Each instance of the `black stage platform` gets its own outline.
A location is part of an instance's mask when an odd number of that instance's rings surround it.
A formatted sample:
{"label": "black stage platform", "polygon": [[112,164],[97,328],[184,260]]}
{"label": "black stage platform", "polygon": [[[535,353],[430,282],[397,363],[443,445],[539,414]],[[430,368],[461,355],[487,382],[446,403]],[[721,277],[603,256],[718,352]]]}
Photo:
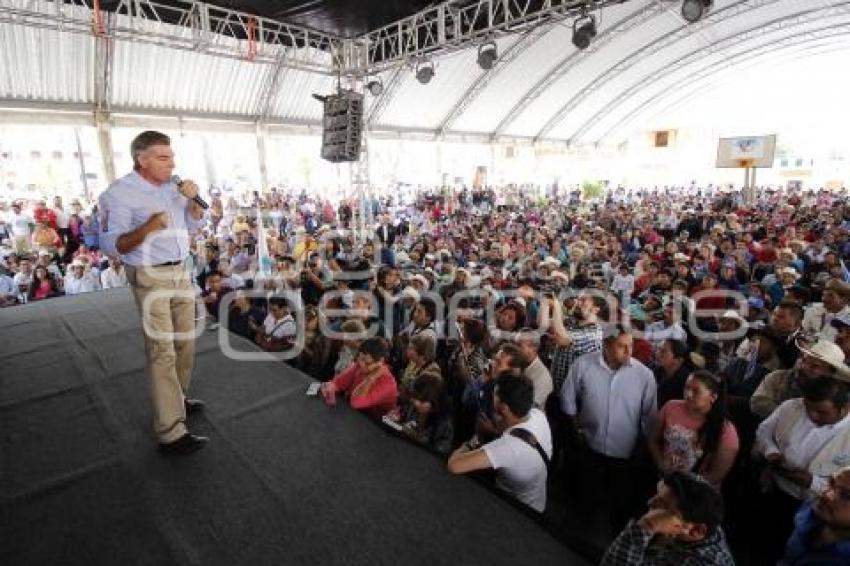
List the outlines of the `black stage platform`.
{"label": "black stage platform", "polygon": [[437,458],[384,432],[378,425],[344,407],[326,408],[320,399],[304,397],[308,378],[279,362],[236,362],[220,353],[215,332],[208,332],[198,340],[193,394],[207,401],[206,412],[194,420],[193,430],[211,438],[211,444],[199,454],[173,460],[159,455],[150,428],[151,417],[139,319],[128,289],[65,298],[0,310],[0,563],[5,566],[72,565],[351,565],[551,565],[586,564],[529,517],[470,478],[452,477]]}

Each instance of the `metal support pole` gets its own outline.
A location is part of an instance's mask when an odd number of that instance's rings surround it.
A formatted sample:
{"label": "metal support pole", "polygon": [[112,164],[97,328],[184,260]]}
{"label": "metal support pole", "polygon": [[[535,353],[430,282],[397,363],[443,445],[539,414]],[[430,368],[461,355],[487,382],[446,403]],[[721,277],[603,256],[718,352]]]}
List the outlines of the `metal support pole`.
{"label": "metal support pole", "polygon": [[448,184],[449,182],[448,176],[445,170],[443,155],[443,141],[439,139],[436,143],[436,152],[437,172],[438,184],[444,186]]}
{"label": "metal support pole", "polygon": [[751,173],[751,182],[750,182],[752,194],[752,204],[755,204],[757,195],[756,186],[756,176],[757,168],[753,166]]}
{"label": "metal support pole", "polygon": [[210,189],[215,186],[220,190],[224,188],[218,184],[218,179],[217,170],[213,159],[209,141],[207,135],[201,135],[201,144],[207,180],[207,184],[209,185]]}
{"label": "metal support pole", "polygon": [[[360,217],[356,225],[357,239],[364,243],[371,238],[371,227],[374,221],[372,203],[373,193],[370,180],[370,168],[368,144],[368,125],[361,115],[360,121],[361,133],[361,142],[358,161],[350,164],[349,171],[350,184],[359,201]],[[349,89],[361,95],[365,93],[365,77],[352,77],[349,81]]]}
{"label": "metal support pole", "polygon": [[94,116],[97,133],[99,150],[103,166],[103,170],[106,182],[110,185],[117,178],[114,157],[114,151],[111,133],[111,125],[108,112],[95,111]]}
{"label": "metal support pole", "polygon": [[270,186],[268,177],[266,144],[267,136],[267,126],[261,121],[256,122],[256,140],[261,188],[260,192],[263,193],[269,190]]}
{"label": "metal support pole", "polygon": [[753,205],[755,202],[755,167],[747,167],[744,169],[745,175],[744,186],[742,190],[743,201],[747,205]]}
{"label": "metal support pole", "polygon": [[83,187],[85,201],[92,202],[92,196],[89,189],[87,179],[87,174],[81,141],[79,133],[79,128],[74,128],[75,140],[76,140],[77,152],[80,170],[80,176]]}
{"label": "metal support pole", "polygon": [[367,135],[365,128],[362,134],[362,138],[359,158],[357,162],[351,164],[350,171],[351,181],[352,187],[357,195],[360,203],[360,220],[357,227],[358,233],[358,237],[364,242],[370,238],[371,227],[374,222],[372,203],[373,192],[370,182],[369,157]]}

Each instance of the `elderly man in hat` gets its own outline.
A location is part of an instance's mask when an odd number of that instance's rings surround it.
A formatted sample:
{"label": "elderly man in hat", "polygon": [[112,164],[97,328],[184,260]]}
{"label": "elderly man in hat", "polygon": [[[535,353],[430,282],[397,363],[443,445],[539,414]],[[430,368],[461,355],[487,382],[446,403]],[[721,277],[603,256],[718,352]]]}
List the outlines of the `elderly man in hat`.
{"label": "elderly man in hat", "polygon": [[845,282],[838,279],[830,279],[825,286],[822,295],[822,303],[816,303],[807,308],[803,321],[803,331],[812,334],[818,334],[823,340],[835,341],[836,335],[836,330],[831,324],[832,320],[840,316],[850,316],[850,283]]}
{"label": "elderly man in hat", "polygon": [[83,293],[92,292],[100,288],[98,280],[88,269],[87,263],[82,258],[78,258],[72,262],[70,266],[64,282],[64,290],[66,295],[74,295]]}
{"label": "elderly man in hat", "polygon": [[803,384],[807,381],[823,377],[850,380],[850,368],[844,362],[844,353],[835,343],[820,340],[810,346],[798,339],[796,345],[802,355],[793,368],[774,371],[767,375],[754,393],[750,401],[750,409],[759,418],[766,418],[782,403],[787,400],[801,397]]}

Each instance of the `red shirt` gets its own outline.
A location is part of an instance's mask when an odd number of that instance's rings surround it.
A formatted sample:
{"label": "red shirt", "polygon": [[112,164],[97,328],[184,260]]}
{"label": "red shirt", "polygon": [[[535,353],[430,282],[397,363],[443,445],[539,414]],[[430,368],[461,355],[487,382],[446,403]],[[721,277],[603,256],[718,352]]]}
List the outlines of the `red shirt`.
{"label": "red shirt", "polygon": [[44,299],[50,296],[52,291],[50,282],[49,280],[45,280],[40,283],[39,288],[36,288],[33,294],[34,299]]}
{"label": "red shirt", "polygon": [[386,364],[382,366],[380,376],[365,395],[350,397],[351,392],[363,382],[365,377],[359,363],[355,363],[346,370],[336,376],[332,380],[338,391],[345,393],[348,398],[351,407],[358,410],[365,410],[373,416],[380,417],[394,409],[396,405],[398,392],[396,381]]}
{"label": "red shirt", "polygon": [[633,346],[632,357],[636,359],[645,365],[650,366],[654,363],[654,353],[652,344],[648,341],[643,339],[634,339]]}
{"label": "red shirt", "polygon": [[50,209],[46,207],[39,207],[34,210],[33,216],[36,223],[48,222],[49,226],[55,230],[57,227],[57,221],[56,214]]}
{"label": "red shirt", "polygon": [[635,280],[633,296],[637,296],[642,292],[653,282],[654,276],[650,272],[646,272]]}

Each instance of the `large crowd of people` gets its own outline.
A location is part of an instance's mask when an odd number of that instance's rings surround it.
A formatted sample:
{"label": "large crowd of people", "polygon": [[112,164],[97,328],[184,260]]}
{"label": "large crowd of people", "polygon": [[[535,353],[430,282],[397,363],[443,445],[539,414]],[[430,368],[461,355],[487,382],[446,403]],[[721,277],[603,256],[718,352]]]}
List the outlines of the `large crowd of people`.
{"label": "large crowd of people", "polygon": [[[585,202],[556,190],[532,199],[514,186],[493,190],[428,191],[408,205],[386,200],[334,203],[300,194],[275,190],[242,203],[232,198],[213,197],[207,226],[194,235],[191,258],[200,313],[268,351],[289,353],[289,364],[322,382],[321,394],[329,405],[342,398],[355,409],[393,424],[401,435],[445,457],[451,474],[477,473],[530,509],[545,514],[560,504],[604,523],[612,540],[603,564],[730,564],[740,562],[789,565],[850,563],[850,273],[844,262],[850,253],[850,203],[845,192],[760,189],[754,203],[742,203],[740,192],[693,186],[658,190],[611,190],[599,201]],[[73,201],[68,211],[57,197],[51,208],[41,200],[28,212],[17,201],[0,213],[0,304],[6,306],[125,285],[120,258],[105,258],[98,249],[98,212]],[[358,229],[363,211],[376,220],[367,232]]]}

